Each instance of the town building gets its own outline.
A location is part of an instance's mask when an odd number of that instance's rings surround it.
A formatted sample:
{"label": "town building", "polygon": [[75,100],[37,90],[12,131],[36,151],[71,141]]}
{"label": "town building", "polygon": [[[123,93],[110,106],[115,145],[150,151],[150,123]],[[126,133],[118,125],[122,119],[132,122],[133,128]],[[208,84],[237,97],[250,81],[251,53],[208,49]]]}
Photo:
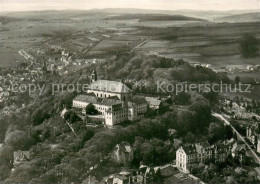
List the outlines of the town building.
{"label": "town building", "polygon": [[147,97],[145,98],[149,105],[149,108],[154,109],[156,110],[160,108],[162,104],[162,100],[161,100],[158,98],[151,97]]}
{"label": "town building", "polygon": [[128,120],[135,121],[133,120],[139,119],[144,117],[144,115],[148,110],[148,105],[145,99],[146,98],[140,97],[136,97],[134,96],[132,101],[129,101],[128,104]]}
{"label": "town building", "polygon": [[109,178],[105,179],[105,184],[130,184],[134,183],[132,181],[132,174],[131,172],[123,171],[121,172],[120,173],[111,175]]}
{"label": "town building", "polygon": [[176,165],[177,167],[185,172],[189,173],[191,171],[192,167],[193,164],[207,161],[211,161],[217,163],[225,162],[228,158],[230,156],[231,156],[235,159],[243,160],[244,162],[245,156],[245,145],[243,144],[239,144],[233,139],[229,139],[231,140],[226,140],[222,142],[220,141],[213,145],[209,145],[209,144],[210,143],[206,142],[191,144],[187,144],[180,147],[176,152]]}
{"label": "town building", "polygon": [[254,146],[256,148],[260,147],[259,142],[260,142],[259,139],[259,126],[257,122],[254,123],[246,128],[246,137]]}
{"label": "town building", "polygon": [[260,153],[260,134],[258,134],[257,139],[257,153]]}
{"label": "town building", "polygon": [[13,155],[14,156],[14,160],[13,163],[14,167],[15,167],[24,162],[26,162],[30,160],[30,153],[29,151],[25,151],[17,150],[19,151],[15,151]]}
{"label": "town building", "polygon": [[143,117],[144,117],[144,113],[146,113],[148,109],[147,102],[146,104],[144,99],[139,101],[138,103],[136,102],[130,102],[126,103],[123,101],[121,101],[116,98],[111,97],[107,98],[99,98],[94,95],[94,93],[90,93],[90,94],[83,95],[79,95],[73,99],[73,107],[81,110],[84,115],[86,107],[90,104],[93,104],[96,108],[100,114],[104,115],[105,124],[111,126],[115,125],[127,120],[131,120],[131,121],[139,119]]}
{"label": "town building", "polygon": [[133,159],[133,149],[131,145],[127,142],[123,142],[121,143],[116,145],[111,154],[111,159],[116,162],[119,163],[125,164],[130,163]]}
{"label": "town building", "polygon": [[208,142],[203,142],[201,143],[189,144],[181,146],[176,152],[176,163],[177,167],[186,172],[190,172],[191,166],[192,164],[201,162],[212,159],[213,157],[213,146],[210,146]]}
{"label": "town building", "polygon": [[214,157],[214,159],[216,163],[218,162],[221,163],[219,162],[224,162],[229,158],[227,157],[231,154],[230,153],[232,146],[232,144],[219,143],[215,145],[213,150],[214,152],[213,151]]}
{"label": "town building", "polygon": [[155,177],[156,171],[154,168],[143,165],[141,165],[138,170],[136,174],[136,175],[133,176],[133,181],[134,183],[147,184],[153,183]]}
{"label": "town building", "polygon": [[73,107],[82,110],[82,113],[85,113],[85,109],[89,104],[93,104],[99,112],[101,114],[104,116],[105,124],[109,126],[115,125],[127,120],[131,120],[131,121],[142,118],[148,109],[148,105],[144,97],[133,97],[131,89],[127,87],[124,83],[115,81],[101,80],[97,80],[97,74],[94,70],[91,76],[92,82],[88,89],[88,93],[83,95],[79,95],[73,99]]}
{"label": "town building", "polygon": [[238,160],[240,164],[244,163],[246,156],[246,146],[245,144],[241,144],[236,142],[233,146],[231,150],[231,154],[233,158]]}

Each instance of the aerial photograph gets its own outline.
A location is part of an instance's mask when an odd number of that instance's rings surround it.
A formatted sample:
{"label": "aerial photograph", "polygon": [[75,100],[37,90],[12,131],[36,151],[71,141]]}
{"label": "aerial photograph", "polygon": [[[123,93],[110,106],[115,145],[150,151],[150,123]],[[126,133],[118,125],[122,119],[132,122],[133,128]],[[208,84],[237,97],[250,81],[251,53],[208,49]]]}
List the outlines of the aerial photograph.
{"label": "aerial photograph", "polygon": [[25,0],[0,0],[0,183],[7,184],[224,184],[260,184],[260,0]]}

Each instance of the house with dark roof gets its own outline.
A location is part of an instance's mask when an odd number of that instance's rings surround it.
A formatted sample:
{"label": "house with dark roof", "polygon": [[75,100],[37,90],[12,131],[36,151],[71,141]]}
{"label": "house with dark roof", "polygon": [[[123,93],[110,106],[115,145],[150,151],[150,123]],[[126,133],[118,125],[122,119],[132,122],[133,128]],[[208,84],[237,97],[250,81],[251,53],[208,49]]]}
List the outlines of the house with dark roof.
{"label": "house with dark roof", "polygon": [[246,152],[246,146],[247,145],[238,143],[232,138],[233,139],[223,141],[223,142],[219,141],[213,145],[211,145],[206,141],[199,143],[190,144],[186,144],[178,148],[176,152],[176,163],[177,167],[185,172],[189,173],[191,169],[193,164],[208,161],[214,161],[215,163],[224,162],[228,159],[229,156],[231,156],[235,159],[238,159],[241,163],[244,161]]}
{"label": "house with dark roof", "polygon": [[192,144],[187,144],[180,147],[176,152],[176,163],[177,167],[186,172],[190,172],[191,165],[195,163],[204,162],[204,161],[212,159],[213,153],[213,147],[209,145],[209,143],[205,141],[205,142],[198,143]]}
{"label": "house with dark roof", "polygon": [[244,162],[246,157],[246,153],[247,149],[245,144],[237,143],[236,141],[235,145],[234,143],[231,150],[231,154],[234,159],[237,159],[242,165]]}
{"label": "house with dark roof", "polygon": [[143,118],[145,113],[148,111],[148,104],[145,99],[144,97],[136,97],[134,96],[132,101],[129,101],[127,105],[128,105],[128,120],[132,120],[131,121],[138,119]]}
{"label": "house with dark roof", "polygon": [[214,148],[213,152],[214,156],[213,157],[216,163],[219,162],[225,162],[230,154],[231,152],[232,145],[231,144],[227,144],[219,142],[218,144],[217,142],[215,146],[214,144]]}

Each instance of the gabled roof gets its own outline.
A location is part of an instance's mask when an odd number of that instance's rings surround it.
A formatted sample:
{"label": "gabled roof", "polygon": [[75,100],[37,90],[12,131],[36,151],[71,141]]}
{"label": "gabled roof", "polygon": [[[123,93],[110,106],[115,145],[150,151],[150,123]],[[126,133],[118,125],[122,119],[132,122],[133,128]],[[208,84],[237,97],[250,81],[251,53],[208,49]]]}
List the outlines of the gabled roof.
{"label": "gabled roof", "polygon": [[191,154],[196,153],[196,147],[192,144],[187,144],[185,145],[184,145],[181,147],[184,151],[186,154]]}
{"label": "gabled roof", "polygon": [[119,100],[106,98],[101,99],[103,100],[97,102],[97,104],[99,104],[109,106],[120,104],[121,104],[123,103]]}
{"label": "gabled roof", "polygon": [[118,104],[122,104],[122,102],[120,100],[108,98],[97,98],[97,97],[90,94],[86,94],[88,95],[79,95],[73,99],[76,101],[84,102],[89,103],[91,103],[95,105],[96,104],[110,106]]}
{"label": "gabled roof", "polygon": [[193,144],[186,144],[180,147],[179,149],[182,148],[186,154],[189,154],[200,153],[204,150],[211,149],[212,145],[211,147],[210,144],[206,141],[202,142]]}
{"label": "gabled roof", "polygon": [[20,151],[15,151],[14,154],[14,162],[19,163],[23,161],[25,158],[25,160],[29,160],[30,158],[30,152],[28,151],[22,151],[18,150]]}
{"label": "gabled roof", "polygon": [[243,150],[246,151],[246,145],[245,144],[241,144],[235,143],[233,146],[231,151],[233,152],[231,153],[239,152]]}
{"label": "gabled roof", "polygon": [[210,146],[208,142],[207,141],[203,141],[205,142],[195,143],[196,151],[197,153],[201,153],[205,150],[211,149],[210,148]]}
{"label": "gabled roof", "polygon": [[131,92],[131,89],[121,82],[105,80],[98,80],[94,82],[89,86],[90,91],[91,90],[95,90],[108,92],[119,93],[127,93]]}
{"label": "gabled roof", "polygon": [[98,100],[95,96],[89,95],[79,95],[75,97],[74,100],[77,101],[89,103],[93,103],[94,104],[98,102]]}
{"label": "gabled roof", "polygon": [[155,106],[159,106],[160,105],[162,101],[155,98],[145,97],[147,98],[145,98],[147,102],[151,105]]}
{"label": "gabled roof", "polygon": [[117,146],[120,150],[121,151],[125,153],[131,153],[132,152],[132,148],[130,144],[131,143],[125,142],[121,142],[123,143],[117,144],[116,148]]}

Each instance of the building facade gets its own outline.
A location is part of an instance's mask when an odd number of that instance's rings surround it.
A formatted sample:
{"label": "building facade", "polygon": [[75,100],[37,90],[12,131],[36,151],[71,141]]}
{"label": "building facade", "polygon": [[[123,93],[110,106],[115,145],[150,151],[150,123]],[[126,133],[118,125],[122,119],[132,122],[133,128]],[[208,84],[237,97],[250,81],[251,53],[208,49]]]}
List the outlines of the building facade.
{"label": "building facade", "polygon": [[83,95],[79,95],[73,99],[73,107],[79,109],[84,113],[86,108],[89,104],[93,104],[95,106],[99,113],[103,115],[105,120],[105,124],[109,126],[115,125],[127,120],[131,120],[131,121],[142,118],[148,110],[148,106],[147,102],[144,97],[133,97],[132,90],[125,85],[124,83],[115,81],[101,80],[97,80],[97,74],[94,70],[90,78],[92,82],[88,89],[87,94]]}
{"label": "building facade", "polygon": [[209,160],[213,158],[213,151],[212,146],[210,146],[208,142],[201,142],[203,143],[198,143],[185,145],[180,147],[176,152],[176,163],[177,167],[186,172],[190,172],[191,166],[192,164],[207,161],[205,160]]}

